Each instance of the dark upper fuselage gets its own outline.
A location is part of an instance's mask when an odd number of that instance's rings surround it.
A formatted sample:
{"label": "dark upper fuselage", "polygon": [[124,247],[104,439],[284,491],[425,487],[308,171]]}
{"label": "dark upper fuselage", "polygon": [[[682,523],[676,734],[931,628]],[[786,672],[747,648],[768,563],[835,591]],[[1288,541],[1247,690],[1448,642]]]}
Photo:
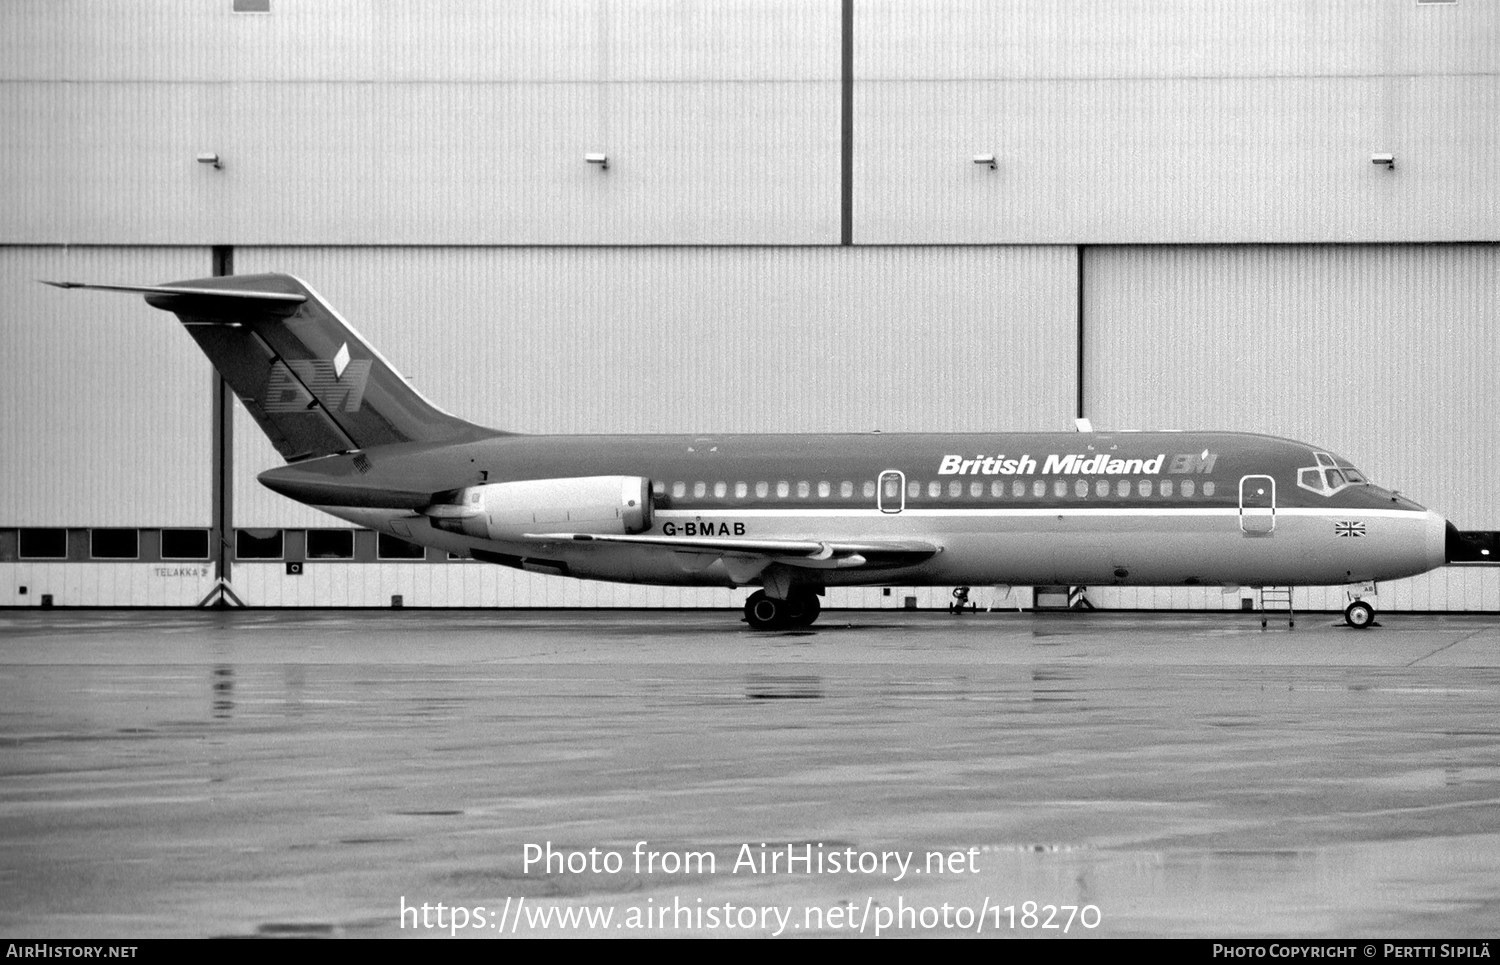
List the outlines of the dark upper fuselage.
{"label": "dark upper fuselage", "polygon": [[716,509],[871,508],[878,494],[907,508],[961,508],[997,506],[1135,508],[1152,505],[1223,507],[1240,505],[1241,479],[1263,475],[1275,480],[1274,503],[1279,507],[1422,509],[1417,504],[1364,481],[1345,460],[1301,442],[1256,434],[1205,432],[1093,432],[1085,433],[854,434],[666,436],[661,435],[557,436],[503,435],[450,444],[400,444],[309,460],[262,473],[259,479],[272,490],[311,505],[418,509],[461,487],[517,480],[609,475],[641,476],[652,480],[658,509]]}

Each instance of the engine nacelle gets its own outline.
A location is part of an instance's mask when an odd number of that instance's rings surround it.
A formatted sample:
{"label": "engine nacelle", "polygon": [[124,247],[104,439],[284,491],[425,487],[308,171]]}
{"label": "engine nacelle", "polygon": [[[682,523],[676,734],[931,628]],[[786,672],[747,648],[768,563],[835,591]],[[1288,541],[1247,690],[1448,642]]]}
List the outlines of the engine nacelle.
{"label": "engine nacelle", "polygon": [[502,482],[464,488],[453,494],[453,499],[423,509],[435,528],[483,539],[507,539],[530,533],[561,531],[592,534],[633,535],[651,528],[651,482],[643,477],[619,476],[595,476]]}

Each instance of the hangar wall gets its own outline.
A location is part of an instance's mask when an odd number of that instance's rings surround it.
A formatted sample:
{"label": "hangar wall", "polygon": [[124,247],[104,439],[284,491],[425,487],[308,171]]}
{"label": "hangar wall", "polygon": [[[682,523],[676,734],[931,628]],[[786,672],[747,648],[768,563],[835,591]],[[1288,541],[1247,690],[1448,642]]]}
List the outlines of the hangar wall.
{"label": "hangar wall", "polygon": [[[1494,486],[1500,205],[1500,13],[1491,4],[1353,0],[1268,0],[1253,5],[1182,0],[701,2],[319,2],[272,0],[270,14],[234,14],[230,0],[129,0],[105,5],[16,0],[0,13],[0,242],[3,445],[0,496],[0,606],[36,602],[45,583],[58,603],[193,603],[212,585],[192,562],[89,562],[90,527],[140,527],[144,561],[157,528],[210,526],[210,368],[171,320],[130,297],[48,290],[33,277],[155,282],[210,274],[210,245],[233,247],[236,271],[289,270],[308,279],[428,395],[466,418],[528,431],[725,431],[1039,429],[1067,427],[1078,397],[1098,426],[1238,428],[1317,439],[1468,529],[1500,529]],[[433,560],[312,564],[296,578],[279,562],[236,562],[234,582],[251,603],[460,605],[731,605],[729,592],[616,588]],[[327,518],[267,493],[253,476],[279,460],[241,411],[232,438],[235,525],[286,532],[287,560]],[[1447,569],[1387,591],[1416,609],[1499,609],[1500,569]],[[1120,606],[1237,607],[1237,598],[1181,590],[1099,591],[1098,602]],[[20,527],[67,527],[68,562],[16,560]],[[843,591],[833,605],[943,605],[946,590]],[[990,602],[1030,605],[1021,591]]]}
{"label": "hangar wall", "polygon": [[[980,431],[1001,423],[1040,431],[1070,426],[1074,401],[1074,249],[1068,248],[668,247],[592,248],[242,249],[235,254],[237,271],[288,270],[307,279],[435,403],[480,424],[533,433],[646,432]],[[248,526],[326,525],[327,517],[268,492],[253,477],[281,461],[242,409],[236,427],[236,518]]]}
{"label": "hangar wall", "polygon": [[[1205,3],[1194,0],[1082,0],[1070,3],[881,1],[855,4],[856,240],[861,243],[1185,243],[1493,240],[1500,210],[1493,193],[1474,190],[1500,176],[1500,80],[1496,73],[1500,15],[1488,4],[1423,5],[1410,0],[1264,0],[1254,3]],[[1396,154],[1395,171],[1371,165],[1373,153]],[[994,169],[971,162],[979,154],[995,155]]]}
{"label": "hangar wall", "polygon": [[[234,14],[229,0],[123,0],[105,5],[23,1],[0,8],[0,124],[17,136],[0,141],[0,169],[17,174],[0,185],[0,239],[39,243],[535,245],[566,244],[827,244],[839,241],[840,6],[837,0],[778,2],[528,2],[503,4],[418,0],[400,5],[276,0],[269,15]],[[220,170],[195,163],[200,151],[220,155]],[[608,171],[584,162],[586,153],[608,154]]]}
{"label": "hangar wall", "polygon": [[1493,245],[1322,245],[1318,246],[1090,247],[1085,254],[1085,408],[1098,425],[1119,427],[1205,429],[1241,428],[1319,443],[1351,460],[1381,485],[1401,491],[1469,531],[1500,527],[1500,495],[1493,483],[1500,454],[1500,247]]}
{"label": "hangar wall", "polygon": [[213,370],[194,343],[137,298],[94,292],[62,292],[37,280],[166,279],[206,274],[210,256],[205,248],[77,248],[0,247],[0,358],[6,360],[0,395],[0,526],[207,526],[209,521],[211,428],[207,400]]}
{"label": "hangar wall", "polygon": [[[1500,11],[1485,3],[1419,4],[1411,0],[1264,0],[1254,3],[974,0],[849,2],[849,79],[842,77],[844,22],[840,0],[669,0],[491,3],[418,0],[398,5],[275,0],[269,15],[233,14],[230,0],[124,0],[106,5],[22,0],[0,7],[0,121],[13,136],[0,142],[0,241],[69,244],[831,244],[840,241],[843,102],[850,97],[851,239],[858,244],[1025,244],[1493,241],[1500,203],[1484,186],[1500,182]],[[1394,171],[1371,165],[1372,153],[1394,153]],[[198,152],[218,153],[222,170],[194,163]],[[586,152],[609,155],[608,171],[584,162]],[[974,154],[995,154],[995,170],[973,164]]]}

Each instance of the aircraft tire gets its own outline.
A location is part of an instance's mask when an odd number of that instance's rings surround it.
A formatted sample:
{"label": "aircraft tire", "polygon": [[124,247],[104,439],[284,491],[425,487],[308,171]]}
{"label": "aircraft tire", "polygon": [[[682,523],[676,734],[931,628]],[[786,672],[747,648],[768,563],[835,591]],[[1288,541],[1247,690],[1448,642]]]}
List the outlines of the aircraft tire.
{"label": "aircraft tire", "polygon": [[815,592],[807,591],[795,593],[786,601],[786,625],[799,628],[812,625],[817,619],[821,610],[821,604]]}
{"label": "aircraft tire", "polygon": [[1373,607],[1361,600],[1354,600],[1345,610],[1345,617],[1347,625],[1356,629],[1365,629],[1372,625],[1375,613]]}
{"label": "aircraft tire", "polygon": [[787,609],[786,601],[776,600],[767,596],[763,590],[759,590],[748,596],[744,608],[745,620],[754,630],[769,630],[780,629],[786,625]]}

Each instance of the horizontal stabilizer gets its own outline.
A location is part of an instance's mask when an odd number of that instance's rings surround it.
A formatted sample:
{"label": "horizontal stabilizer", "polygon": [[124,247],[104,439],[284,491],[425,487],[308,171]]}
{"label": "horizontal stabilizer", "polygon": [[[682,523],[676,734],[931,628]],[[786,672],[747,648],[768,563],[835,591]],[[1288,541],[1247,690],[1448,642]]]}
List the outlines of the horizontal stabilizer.
{"label": "horizontal stabilizer", "polygon": [[65,289],[85,289],[185,296],[204,296],[213,298],[236,299],[292,304],[301,304],[307,300],[307,296],[297,293],[223,289],[194,288],[174,286],[136,286],[91,284],[75,282],[62,282],[42,280],[43,284]]}
{"label": "horizontal stabilizer", "polygon": [[47,285],[67,289],[86,289],[144,294],[148,304],[159,309],[176,313],[188,324],[205,325],[239,325],[259,319],[284,319],[296,313],[307,300],[307,295],[297,292],[201,287],[177,285],[151,286],[110,285],[44,281]]}

